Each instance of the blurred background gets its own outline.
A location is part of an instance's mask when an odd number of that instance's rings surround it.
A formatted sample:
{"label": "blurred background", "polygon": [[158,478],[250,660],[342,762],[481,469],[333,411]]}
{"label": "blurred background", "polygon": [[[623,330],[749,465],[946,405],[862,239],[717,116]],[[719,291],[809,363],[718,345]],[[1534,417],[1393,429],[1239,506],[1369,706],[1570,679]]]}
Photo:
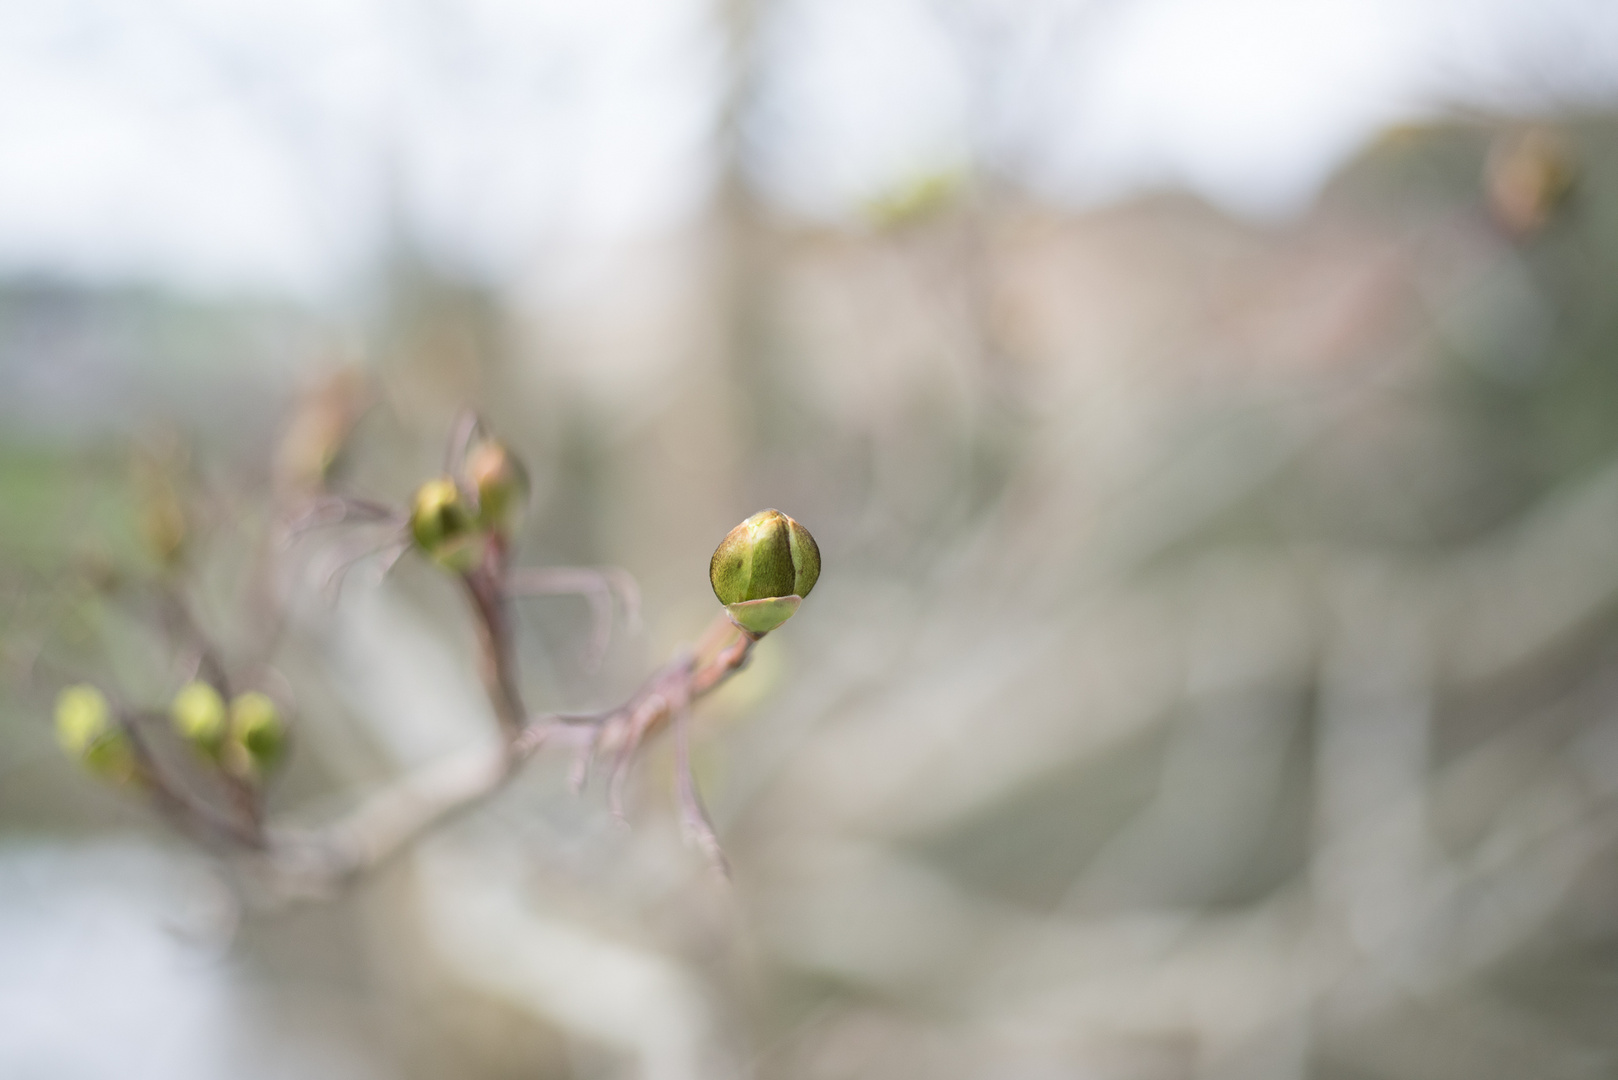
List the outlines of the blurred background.
{"label": "blurred background", "polygon": [[[388,5],[365,0],[0,0],[0,1075],[9,1078],[1219,1078],[1580,1078],[1618,1075],[1618,11],[1599,0],[440,0]],[[186,528],[188,597],[233,664],[258,663],[296,705],[296,750],[270,801],[281,821],[323,821],[401,771],[490,736],[460,596],[422,560],[361,565],[334,602],[319,587],[355,539],[339,529],[300,541],[277,578],[293,612],[271,653],[255,564],[312,445],[340,445],[333,486],[397,504],[438,467],[456,410],[470,403],[522,451],[537,485],[520,560],[625,566],[642,583],[645,615],[591,668],[587,606],[564,597],[521,605],[526,692],[540,708],[606,707],[713,617],[706,560],[732,524],[775,505],[815,532],[826,567],[813,598],[698,715],[697,770],[736,874],[725,886],[678,835],[664,742],[637,769],[627,830],[613,824],[597,786],[571,796],[562,753],[539,759],[514,786],[333,902],[268,913],[240,903],[224,869],[56,750],[49,705],[60,685],[89,679],[131,706],[161,706],[177,687],[175,646],[139,585],[157,575],[152,522]]]}

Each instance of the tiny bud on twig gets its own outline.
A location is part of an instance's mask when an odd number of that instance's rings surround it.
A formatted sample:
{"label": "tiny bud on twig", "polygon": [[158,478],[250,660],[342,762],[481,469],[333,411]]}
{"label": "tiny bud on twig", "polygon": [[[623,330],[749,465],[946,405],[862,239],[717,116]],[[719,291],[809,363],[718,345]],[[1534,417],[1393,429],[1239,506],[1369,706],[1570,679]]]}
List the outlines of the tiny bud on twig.
{"label": "tiny bud on twig", "polygon": [[58,741],[64,752],[91,772],[115,784],[130,780],[136,770],[135,756],[126,733],[113,722],[111,709],[104,695],[92,685],[75,685],[64,689],[58,696],[55,708],[55,722]]}
{"label": "tiny bud on twig", "polygon": [[465,469],[467,484],[477,495],[477,524],[489,532],[506,533],[521,518],[529,492],[529,483],[526,471],[518,460],[503,443],[493,439],[484,439],[473,446],[468,454]]}
{"label": "tiny bud on twig", "polygon": [[267,695],[257,691],[249,691],[237,696],[230,704],[229,739],[224,750],[224,762],[231,771],[247,779],[262,779],[279,763],[286,749],[286,728],[275,702]]}
{"label": "tiny bud on twig", "polygon": [[473,515],[455,481],[447,476],[421,484],[415,495],[409,521],[411,534],[418,546],[433,559],[448,568],[460,572],[468,571],[479,562],[482,539],[477,530]]}
{"label": "tiny bud on twig", "polygon": [[174,728],[179,735],[209,758],[217,759],[227,733],[227,717],[225,704],[219,692],[209,683],[198,680],[186,684],[173,699],[170,708],[170,717]]}
{"label": "tiny bud on twig", "polygon": [[710,580],[716,595],[738,625],[754,634],[766,634],[790,618],[815,584],[820,572],[819,549],[809,531],[793,519],[771,508],[753,515],[732,530],[716,548],[710,564]]}

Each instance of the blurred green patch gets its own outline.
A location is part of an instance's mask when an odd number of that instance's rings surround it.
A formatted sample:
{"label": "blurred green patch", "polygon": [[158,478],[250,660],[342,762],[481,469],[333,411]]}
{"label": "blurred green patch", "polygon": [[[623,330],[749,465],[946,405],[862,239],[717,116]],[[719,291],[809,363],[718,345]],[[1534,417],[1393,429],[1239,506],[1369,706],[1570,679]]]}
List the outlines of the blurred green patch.
{"label": "blurred green patch", "polygon": [[83,564],[128,565],[145,557],[138,525],[138,508],[129,480],[129,469],[116,455],[59,455],[32,449],[0,447],[0,561],[12,569],[48,573]]}
{"label": "blurred green patch", "polygon": [[871,199],[866,205],[866,214],[878,228],[895,228],[922,222],[937,216],[960,201],[966,187],[967,176],[960,168],[921,173]]}

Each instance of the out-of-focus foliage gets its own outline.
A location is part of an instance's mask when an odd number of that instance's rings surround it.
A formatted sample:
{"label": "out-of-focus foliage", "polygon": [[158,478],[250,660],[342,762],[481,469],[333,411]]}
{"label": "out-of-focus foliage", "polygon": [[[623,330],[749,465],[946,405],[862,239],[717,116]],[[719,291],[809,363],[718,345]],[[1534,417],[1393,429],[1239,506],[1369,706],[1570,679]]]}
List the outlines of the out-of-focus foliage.
{"label": "out-of-focus foliage", "polygon": [[[235,1027],[171,1070],[182,1075],[805,1077],[1600,1077],[1618,1067],[1618,720],[1618,126],[1595,117],[1404,128],[1367,150],[1298,221],[1257,228],[1172,195],[1076,215],[980,184],[895,201],[903,230],[794,227],[740,200],[691,236],[625,252],[564,302],[518,290],[498,295],[402,263],[362,362],[376,403],[349,386],[293,415],[295,375],[326,347],[316,319],[238,311],[225,325],[288,325],[269,363],[222,367],[205,401],[254,400],[253,423],[222,424],[187,393],[167,397],[183,437],[161,434],[156,407],[103,438],[56,447],[20,432],[0,458],[0,630],[6,673],[0,764],[1,895],[103,896],[110,910],[211,893],[182,846],[131,805],[74,773],[53,746],[49,702],[62,684],[88,679],[138,705],[164,708],[183,681],[140,584],[183,560],[200,618],[245,652],[259,642],[247,553],[270,541],[277,428],[314,432],[292,471],[403,505],[428,476],[456,405],[477,402],[528,465],[533,493],[520,558],[625,565],[645,584],[648,632],[586,669],[587,612],[562,599],[522,609],[529,696],[547,708],[609,704],[713,613],[704,560],[725,531],[758,505],[780,505],[815,532],[825,565],[814,594],[699,718],[698,767],[737,876],[721,887],[676,836],[662,791],[638,791],[629,832],[613,829],[595,793],[570,797],[557,759],[341,901],[294,915],[179,913],[227,971],[127,1000],[133,1068],[160,1075],[177,1001]],[[303,587],[273,665],[297,697],[301,738],[272,804],[308,818],[487,729],[457,598],[418,560],[379,584],[358,571],[330,605],[317,588],[352,535],[300,540],[285,573]],[[126,928],[74,970],[110,983],[139,974],[149,940]],[[85,294],[43,337],[70,341],[129,300]],[[0,903],[0,920],[66,949],[73,919]],[[151,551],[153,498],[186,540]],[[37,321],[39,294],[17,292],[4,310]],[[120,461],[131,429],[146,447],[139,470]],[[36,345],[0,331],[8,363]],[[358,420],[340,455],[323,433]]]}

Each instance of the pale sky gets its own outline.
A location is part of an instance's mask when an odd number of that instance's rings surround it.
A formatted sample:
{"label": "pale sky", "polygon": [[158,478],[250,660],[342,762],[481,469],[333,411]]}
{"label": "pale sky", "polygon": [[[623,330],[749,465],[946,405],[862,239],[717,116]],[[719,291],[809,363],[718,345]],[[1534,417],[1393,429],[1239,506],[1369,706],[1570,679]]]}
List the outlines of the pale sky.
{"label": "pale sky", "polygon": [[[702,0],[418,0],[0,0],[0,271],[95,281],[144,281],[182,290],[329,296],[362,278],[392,223],[449,265],[496,280],[520,273],[547,247],[675,229],[702,211],[713,185],[713,128],[723,81],[723,39]],[[1611,101],[1618,83],[1618,4],[1596,0],[774,0],[762,6],[758,94],[746,125],[756,180],[789,213],[834,220],[911,177],[983,162],[1046,196],[1084,206],[1152,187],[1184,186],[1240,214],[1279,215],[1304,207],[1332,169],[1386,124],[1452,106]]]}

